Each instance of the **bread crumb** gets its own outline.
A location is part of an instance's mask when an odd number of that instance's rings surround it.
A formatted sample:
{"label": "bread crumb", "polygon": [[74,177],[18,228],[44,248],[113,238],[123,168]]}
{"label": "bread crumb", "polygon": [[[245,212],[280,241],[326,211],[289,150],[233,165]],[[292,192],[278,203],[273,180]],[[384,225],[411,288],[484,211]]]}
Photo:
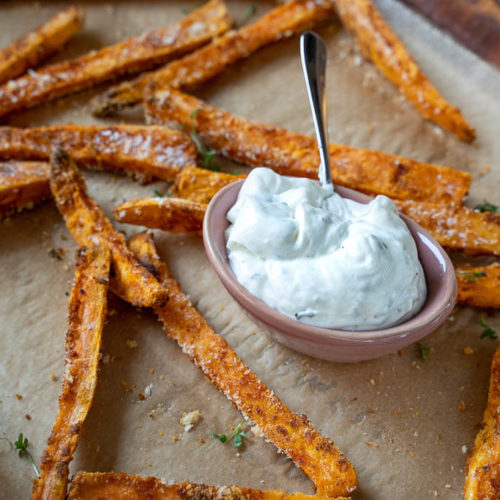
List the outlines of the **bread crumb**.
{"label": "bread crumb", "polygon": [[57,376],[53,373],[51,373],[50,376],[50,380],[53,381],[57,381]]}
{"label": "bread crumb", "polygon": [[472,355],[474,353],[474,349],[473,348],[469,346],[465,346],[463,349],[463,354],[466,355]]}
{"label": "bread crumb", "polygon": [[410,451],[409,454],[409,455],[413,457],[415,455],[414,452]]}
{"label": "bread crumb", "polygon": [[371,447],[378,448],[378,443],[371,441],[366,441],[365,443],[366,445]]}
{"label": "bread crumb", "polygon": [[373,386],[377,385],[376,384],[376,383],[375,379],[371,378],[373,379],[370,379],[370,384]]}
{"label": "bread crumb", "polygon": [[466,410],[466,406],[465,402],[461,401],[457,407],[460,411],[464,411]]}
{"label": "bread crumb", "polygon": [[173,434],[172,439],[174,442],[182,440],[178,437],[179,436],[174,435]]}
{"label": "bread crumb", "polygon": [[180,420],[180,422],[184,427],[184,432],[188,432],[202,419],[202,415],[200,411],[199,410],[195,410],[188,413],[183,413],[183,415]]}
{"label": "bread crumb", "polygon": [[200,444],[204,444],[205,442],[205,440],[201,438],[199,440]]}
{"label": "bread crumb", "polygon": [[150,374],[154,374],[155,373],[155,369],[152,368],[149,370]]}
{"label": "bread crumb", "polygon": [[133,340],[126,340],[126,343],[129,348],[137,348],[138,344],[137,341]]}
{"label": "bread crumb", "polygon": [[18,393],[17,392],[16,397],[19,401],[20,400],[23,398],[22,394]]}
{"label": "bread crumb", "polygon": [[27,420],[31,420],[31,416],[29,414],[25,414],[24,418]]}

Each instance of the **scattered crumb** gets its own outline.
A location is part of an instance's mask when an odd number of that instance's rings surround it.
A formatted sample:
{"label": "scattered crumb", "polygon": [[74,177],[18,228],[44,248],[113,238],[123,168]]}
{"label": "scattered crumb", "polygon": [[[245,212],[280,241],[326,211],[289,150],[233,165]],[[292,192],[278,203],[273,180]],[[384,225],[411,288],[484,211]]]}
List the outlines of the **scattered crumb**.
{"label": "scattered crumb", "polygon": [[150,374],[154,374],[155,373],[155,369],[152,368],[149,370]]}
{"label": "scattered crumb", "polygon": [[415,455],[414,452],[410,451],[409,454],[409,455],[413,457]]}
{"label": "scattered crumb", "polygon": [[199,440],[200,444],[204,444],[205,442],[205,440],[201,438]]}
{"label": "scattered crumb", "polygon": [[17,399],[20,400],[23,398],[22,394],[17,393],[16,396]]}
{"label": "scattered crumb", "polygon": [[472,355],[474,353],[474,349],[473,348],[469,346],[465,346],[463,349],[463,354],[466,355]]}
{"label": "scattered crumb", "polygon": [[50,376],[50,380],[53,381],[57,381],[58,377],[53,373],[51,373]]}
{"label": "scattered crumb", "polygon": [[436,436],[436,440],[440,440],[441,438],[441,434],[437,433]]}
{"label": "scattered crumb", "polygon": [[371,447],[378,448],[378,443],[371,441],[366,441],[365,443],[366,445]]}
{"label": "scattered crumb", "polygon": [[450,489],[451,487],[451,485],[450,484],[446,484],[445,487],[446,489]]}
{"label": "scattered crumb", "polygon": [[457,407],[460,411],[465,411],[467,407],[466,406],[465,402],[461,401]]}
{"label": "scattered crumb", "polygon": [[104,364],[108,364],[110,361],[110,356],[109,354],[105,354],[102,358],[102,363]]}
{"label": "scattered crumb", "polygon": [[70,270],[70,266],[68,264],[64,264],[63,269],[65,270],[63,271],[68,271]]}
{"label": "scattered crumb", "polygon": [[164,435],[164,432],[163,431],[159,431],[160,438],[161,437],[165,436]]}
{"label": "scattered crumb", "polygon": [[145,400],[146,398],[144,394],[143,393],[139,393],[138,398],[141,401]]}
{"label": "scattered crumb", "polygon": [[251,432],[257,437],[263,437],[264,435],[264,434],[261,430],[257,425],[254,425],[250,427]]}
{"label": "scattered crumb", "polygon": [[179,436],[174,435],[173,434],[172,439],[174,442],[179,441],[182,439],[178,437]]}
{"label": "scattered crumb", "polygon": [[115,315],[116,314],[116,310],[112,309],[110,309],[109,311],[108,309],[107,316],[111,317]]}
{"label": "scattered crumb", "polygon": [[126,343],[129,348],[137,348],[138,344],[137,341],[133,340],[126,340]]}
{"label": "scattered crumb", "polygon": [[373,379],[370,379],[370,384],[373,386],[377,385],[376,384],[376,383],[375,379],[371,378]]}
{"label": "scattered crumb", "polygon": [[153,385],[154,384],[150,383],[145,388],[144,392],[145,396],[150,397],[152,394]]}
{"label": "scattered crumb", "polygon": [[401,349],[397,351],[398,356],[402,357],[404,353],[404,350]]}
{"label": "scattered crumb", "polygon": [[188,432],[202,419],[202,415],[200,411],[199,410],[195,410],[188,413],[183,413],[183,415],[180,420],[180,422],[184,427],[184,432]]}
{"label": "scattered crumb", "polygon": [[126,381],[125,380],[121,380],[121,382],[120,382],[122,386],[126,391],[127,389],[128,391],[129,387]]}
{"label": "scattered crumb", "polygon": [[147,463],[148,468],[149,467],[152,467],[152,464],[151,463]]}
{"label": "scattered crumb", "polygon": [[31,420],[31,416],[29,414],[25,414],[24,418],[27,420]]}
{"label": "scattered crumb", "polygon": [[461,449],[463,454],[466,454],[468,450],[467,446],[466,445],[462,445]]}

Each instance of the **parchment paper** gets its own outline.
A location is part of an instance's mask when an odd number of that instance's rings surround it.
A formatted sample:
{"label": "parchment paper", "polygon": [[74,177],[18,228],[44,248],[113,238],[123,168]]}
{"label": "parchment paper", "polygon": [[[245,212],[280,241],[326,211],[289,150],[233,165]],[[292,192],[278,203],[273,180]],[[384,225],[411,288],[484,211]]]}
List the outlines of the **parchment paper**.
{"label": "parchment paper", "polygon": [[[160,252],[197,308],[248,364],[293,410],[307,415],[319,431],[332,438],[358,470],[360,487],[357,499],[461,498],[465,463],[485,407],[491,357],[498,342],[480,338],[482,317],[500,333],[500,318],[482,311],[458,307],[443,327],[421,341],[429,350],[428,360],[422,360],[416,345],[373,362],[338,364],[311,359],[275,343],[246,318],[220,284],[210,268],[199,237],[175,236],[164,233],[156,235]],[[110,309],[114,312],[105,327],[97,393],[71,471],[122,471],[177,480],[312,492],[311,483],[293,463],[251,432],[242,451],[211,437],[242,421],[239,413],[203,376],[165,335],[151,312],[135,310],[111,296]],[[352,39],[336,21],[320,31],[328,43],[328,102],[331,141],[369,148],[472,171],[474,179],[468,205],[473,206],[484,198],[498,205],[500,174],[500,74],[393,0],[380,0],[375,3],[432,80],[449,100],[460,107],[477,132],[477,143],[468,146],[423,120],[371,64],[361,61]],[[52,201],[0,224],[0,436],[14,441],[22,431],[38,464],[57,411],[62,373],[68,295],[74,270],[73,257],[76,247]],[[312,126],[298,55],[298,38],[263,50],[197,91],[199,96],[238,115],[312,134]],[[86,27],[55,60],[75,55],[178,20],[193,2],[88,2],[80,2],[87,10]],[[13,116],[5,123],[34,126],[53,123],[105,123],[92,118],[86,105],[97,89]],[[62,2],[2,2],[0,9],[0,47],[35,26],[66,5]],[[90,192],[109,214],[114,206],[128,199],[151,195],[154,188],[167,189],[166,182],[142,187],[126,178],[91,172],[85,174]],[[0,440],[0,498],[27,498],[31,487],[32,471],[27,461],[19,459],[6,440]],[[179,422],[183,412],[200,409],[204,419],[187,434]],[[251,2],[227,0],[237,20]],[[49,249],[58,247],[68,250],[61,262],[50,258]],[[140,109],[126,114],[125,121],[142,123]],[[259,15],[273,4],[257,1]],[[141,402],[138,394],[151,386],[151,395]],[[129,236],[139,228],[121,226]],[[465,346],[473,347],[473,355],[464,355]]]}

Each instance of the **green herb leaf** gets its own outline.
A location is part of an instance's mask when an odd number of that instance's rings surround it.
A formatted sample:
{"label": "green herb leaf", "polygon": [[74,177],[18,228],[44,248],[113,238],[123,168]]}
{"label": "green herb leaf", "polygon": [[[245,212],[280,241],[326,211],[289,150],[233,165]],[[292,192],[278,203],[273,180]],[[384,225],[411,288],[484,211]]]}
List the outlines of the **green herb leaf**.
{"label": "green herb leaf", "polygon": [[18,452],[20,457],[25,457],[30,463],[37,477],[41,477],[39,471],[31,455],[27,450],[28,443],[28,439],[24,437],[21,432],[18,437],[17,441],[14,442],[14,447]]}
{"label": "green herb leaf", "polygon": [[239,175],[240,172],[238,172],[240,171],[236,169],[232,171],[231,174],[234,175]]}
{"label": "green herb leaf", "polygon": [[198,108],[191,112],[190,116],[191,122],[191,127],[190,136],[193,141],[198,152],[201,158],[202,165],[206,168],[213,171],[220,171],[220,167],[216,164],[213,161],[216,155],[216,151],[212,149],[206,147],[203,143],[196,130],[196,127],[194,121],[195,116],[202,110]]}
{"label": "green herb leaf", "polygon": [[154,194],[158,197],[164,197],[165,195],[165,194],[160,192],[159,190],[155,188],[153,191]]}
{"label": "green herb leaf", "polygon": [[193,120],[194,118],[201,110],[200,108],[197,108],[191,112],[190,115],[190,119]]}
{"label": "green herb leaf", "polygon": [[245,11],[240,21],[239,20],[239,25],[243,25],[247,23],[250,19],[250,18],[256,14],[257,10],[257,6],[255,5],[250,5]]}
{"label": "green herb leaf", "polygon": [[233,438],[233,442],[234,446],[238,448],[243,445],[243,438],[246,437],[246,433],[241,431],[241,428],[244,422],[240,422],[229,434],[216,434],[215,431],[212,435],[223,443],[227,442],[228,439]]}
{"label": "green herb leaf", "polygon": [[460,274],[465,274],[465,279],[466,281],[476,283],[476,279],[474,278],[479,278],[487,276],[486,273],[482,272],[474,272],[465,270],[461,270],[457,272]]}
{"label": "green herb leaf", "polygon": [[495,330],[490,327],[482,318],[480,321],[480,325],[484,328],[482,333],[481,334],[480,338],[482,339],[487,338],[494,340],[498,338]]}
{"label": "green herb leaf", "polygon": [[428,357],[428,348],[419,343],[417,343],[417,346],[420,352],[420,353],[422,360],[426,360]]}
{"label": "green herb leaf", "polygon": [[481,212],[490,212],[494,213],[498,212],[498,206],[491,203],[485,200],[483,200],[483,202],[475,207],[475,210],[479,210]]}
{"label": "green herb leaf", "polygon": [[52,248],[48,253],[48,255],[52,258],[56,260],[62,260],[62,256],[61,253],[63,252],[56,250],[58,249]]}

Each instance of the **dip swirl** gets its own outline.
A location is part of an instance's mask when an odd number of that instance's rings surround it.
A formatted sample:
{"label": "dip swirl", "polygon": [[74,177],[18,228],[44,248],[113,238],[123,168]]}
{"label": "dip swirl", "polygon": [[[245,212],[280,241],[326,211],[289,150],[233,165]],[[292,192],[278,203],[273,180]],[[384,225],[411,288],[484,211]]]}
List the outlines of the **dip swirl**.
{"label": "dip swirl", "polygon": [[368,204],[362,204],[343,198],[311,179],[283,177],[266,168],[255,168],[242,185],[237,201],[226,216],[231,224],[226,231],[226,243],[230,265],[238,281],[252,294],[290,318],[318,327],[352,330],[366,330],[390,327],[409,319],[419,311],[426,299],[426,283],[414,240],[392,201],[384,196],[378,196]]}

